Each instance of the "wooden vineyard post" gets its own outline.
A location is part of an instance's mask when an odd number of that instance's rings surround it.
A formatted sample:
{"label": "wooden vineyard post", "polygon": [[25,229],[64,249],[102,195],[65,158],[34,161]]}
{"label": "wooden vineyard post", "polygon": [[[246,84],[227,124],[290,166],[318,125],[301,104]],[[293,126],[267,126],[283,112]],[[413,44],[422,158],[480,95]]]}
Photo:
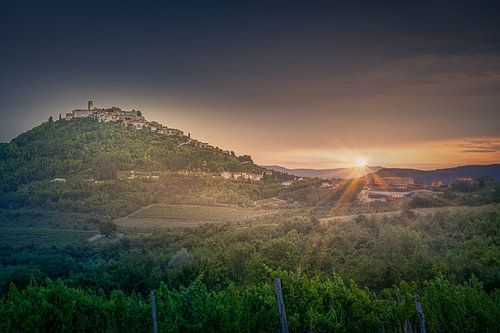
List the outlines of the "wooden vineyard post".
{"label": "wooden vineyard post", "polygon": [[424,316],[421,305],[418,299],[418,295],[416,295],[415,298],[416,309],[418,317],[419,323],[419,333],[426,333],[425,321]]}
{"label": "wooden vineyard post", "polygon": [[275,278],[274,283],[275,281],[275,289],[278,307],[281,325],[281,332],[284,333],[289,333],[286,315],[285,309],[282,292],[281,286],[281,282],[280,278]]}
{"label": "wooden vineyard post", "polygon": [[152,315],[153,323],[154,333],[157,333],[157,324],[156,311],[156,307],[154,290],[151,290],[151,295],[152,311]]}

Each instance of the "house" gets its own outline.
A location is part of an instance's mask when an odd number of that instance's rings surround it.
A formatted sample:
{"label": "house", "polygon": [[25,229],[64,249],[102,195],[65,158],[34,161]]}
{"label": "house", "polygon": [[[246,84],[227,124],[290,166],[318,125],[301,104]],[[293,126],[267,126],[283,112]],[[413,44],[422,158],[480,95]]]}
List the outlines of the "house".
{"label": "house", "polygon": [[369,194],[369,192],[365,190],[362,190],[358,195],[358,199],[359,201],[368,203],[369,202],[387,202],[387,200],[386,196],[379,194]]}
{"label": "house", "polygon": [[292,185],[292,181],[282,181],[281,184],[283,186],[290,186]]}
{"label": "house", "polygon": [[72,111],[73,117],[74,118],[83,118],[88,117],[92,115],[94,111],[90,110],[87,110],[77,109]]}
{"label": "house", "polygon": [[395,191],[382,191],[366,190],[362,190],[358,195],[358,200],[364,202],[396,202],[400,201],[407,196],[415,192],[407,191],[408,192]]}
{"label": "house", "polygon": [[225,179],[238,179],[242,178],[246,180],[254,181],[258,181],[262,180],[263,176],[263,174],[252,173],[242,172],[234,172],[224,171],[222,172],[221,173],[221,177]]}
{"label": "house", "polygon": [[231,179],[232,177],[232,173],[228,171],[225,171],[221,172],[221,177],[225,179]]}
{"label": "house", "polygon": [[440,187],[441,187],[443,186],[443,182],[440,180],[433,180],[431,184],[431,187],[435,188]]}
{"label": "house", "polygon": [[461,177],[457,178],[457,182],[460,182],[469,183],[469,184],[473,182],[473,181],[472,177],[466,176]]}
{"label": "house", "polygon": [[166,128],[168,129],[165,129],[167,135],[172,136],[182,136],[184,134],[181,130],[170,128]]}
{"label": "house", "polygon": [[334,186],[329,182],[322,182],[320,186],[322,188],[328,188]]}
{"label": "house", "polygon": [[233,179],[238,179],[244,177],[244,173],[240,172],[234,172],[233,174],[232,172]]}
{"label": "house", "polygon": [[66,182],[66,179],[64,178],[55,178],[51,181],[54,182]]}
{"label": "house", "polygon": [[143,122],[137,121],[133,121],[129,123],[129,127],[130,126],[136,129],[136,130],[140,130],[144,128],[145,127],[145,123]]}
{"label": "house", "polygon": [[159,171],[153,171],[147,172],[137,171],[131,170],[130,173],[129,177],[126,178],[131,179],[159,179],[161,175],[161,172]]}
{"label": "house", "polygon": [[247,179],[253,181],[258,181],[262,180],[263,176],[263,174],[260,174],[251,173],[247,174],[245,179]]}

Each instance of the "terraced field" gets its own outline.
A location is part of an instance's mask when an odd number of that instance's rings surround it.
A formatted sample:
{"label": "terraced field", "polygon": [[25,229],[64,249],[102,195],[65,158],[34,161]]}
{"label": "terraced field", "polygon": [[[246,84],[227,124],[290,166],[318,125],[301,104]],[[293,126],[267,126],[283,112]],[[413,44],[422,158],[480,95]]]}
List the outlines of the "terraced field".
{"label": "terraced field", "polygon": [[172,204],[168,205],[152,205],[144,208],[126,217],[115,220],[118,225],[125,227],[148,228],[190,227],[205,223],[234,222],[275,213],[278,210],[239,207],[215,206],[180,204]]}

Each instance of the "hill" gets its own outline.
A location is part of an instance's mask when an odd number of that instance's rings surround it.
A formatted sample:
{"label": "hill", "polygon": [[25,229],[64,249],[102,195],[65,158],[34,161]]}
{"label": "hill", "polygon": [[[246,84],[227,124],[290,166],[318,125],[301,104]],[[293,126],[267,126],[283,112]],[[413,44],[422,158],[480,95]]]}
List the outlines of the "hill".
{"label": "hill", "polygon": [[376,172],[382,167],[376,166],[369,166],[363,170],[359,168],[344,168],[322,169],[309,169],[305,168],[291,169],[280,166],[272,165],[274,166],[264,166],[265,168],[280,172],[285,173],[299,177],[305,177],[327,179],[337,178],[348,179],[356,178],[371,173]]}
{"label": "hill", "polygon": [[397,168],[383,168],[377,171],[376,174],[381,177],[397,176],[400,177],[410,177],[414,178],[416,183],[421,183],[429,185],[431,184],[433,180],[440,180],[445,184],[450,184],[460,177],[471,177],[474,179],[485,176],[490,176],[496,181],[500,181],[500,164],[493,164],[489,165],[470,165],[451,168],[432,170],[401,169]]}
{"label": "hill", "polygon": [[156,133],[148,128],[138,129],[124,126],[121,122],[103,122],[90,118],[53,121],[52,119],[18,136],[9,143],[0,144],[0,227],[16,226],[96,228],[99,221],[108,220],[127,215],[143,206],[154,203],[169,202],[199,204],[249,205],[255,200],[262,198],[255,184],[229,181],[213,176],[223,171],[263,173],[264,169],[254,164],[250,156],[237,156],[232,152],[202,143],[177,130],[174,135]]}
{"label": "hill", "polygon": [[17,137],[9,143],[0,144],[0,189],[4,191],[13,191],[20,185],[35,181],[67,177],[82,177],[100,179],[115,178],[118,171],[178,171],[182,170],[207,172],[234,171],[264,171],[261,167],[256,166],[248,155],[238,157],[234,153],[202,143],[182,134],[172,135],[162,135],[146,129],[137,130],[124,127],[119,123],[101,123],[93,119],[84,119],[48,121]]}
{"label": "hill", "polygon": [[433,180],[441,180],[445,185],[453,182],[460,177],[471,177],[474,179],[485,176],[490,176],[496,181],[500,181],[500,164],[492,164],[490,165],[471,165],[449,168],[433,170],[422,170],[406,168],[386,168],[379,166],[369,166],[361,173],[359,168],[344,168],[322,169],[290,169],[279,166],[264,166],[266,168],[280,172],[290,174],[299,177],[306,177],[326,179],[336,178],[351,179],[375,173],[381,177],[388,177],[392,176],[403,177],[410,177],[414,178],[416,182],[430,185]]}

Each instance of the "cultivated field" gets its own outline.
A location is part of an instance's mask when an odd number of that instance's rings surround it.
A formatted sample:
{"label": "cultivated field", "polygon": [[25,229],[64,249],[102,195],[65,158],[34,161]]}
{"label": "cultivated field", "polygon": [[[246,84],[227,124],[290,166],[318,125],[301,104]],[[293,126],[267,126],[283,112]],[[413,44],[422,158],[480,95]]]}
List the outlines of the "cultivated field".
{"label": "cultivated field", "polygon": [[116,224],[126,227],[147,228],[158,228],[189,227],[205,223],[234,222],[275,213],[277,210],[238,207],[216,206],[181,204],[171,204],[167,205],[152,205],[141,209],[126,217],[115,220]]}

